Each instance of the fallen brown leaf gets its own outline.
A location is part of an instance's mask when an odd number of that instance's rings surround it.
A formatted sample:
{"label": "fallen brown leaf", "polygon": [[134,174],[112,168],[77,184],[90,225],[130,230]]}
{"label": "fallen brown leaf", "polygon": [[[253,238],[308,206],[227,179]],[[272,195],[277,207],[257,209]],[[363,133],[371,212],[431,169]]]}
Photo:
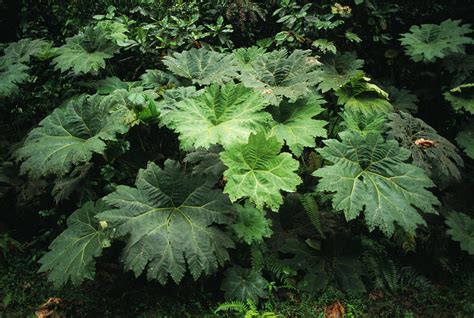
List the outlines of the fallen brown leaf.
{"label": "fallen brown leaf", "polygon": [[331,305],[326,307],[325,310],[325,318],[342,318],[344,317],[345,309],[338,299]]}
{"label": "fallen brown leaf", "polygon": [[60,318],[64,317],[56,310],[60,307],[61,307],[62,299],[60,298],[49,298],[46,302],[41,305],[38,311],[35,312],[36,317],[39,318]]}

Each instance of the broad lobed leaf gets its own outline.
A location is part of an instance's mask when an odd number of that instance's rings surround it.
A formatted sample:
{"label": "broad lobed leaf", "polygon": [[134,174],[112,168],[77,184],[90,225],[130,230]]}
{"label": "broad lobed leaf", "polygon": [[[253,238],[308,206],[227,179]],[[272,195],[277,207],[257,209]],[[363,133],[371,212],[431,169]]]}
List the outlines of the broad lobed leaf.
{"label": "broad lobed leaf", "polygon": [[73,166],[90,161],[94,153],[103,154],[107,146],[106,142],[116,140],[117,135],[126,133],[129,128],[128,122],[133,114],[123,105],[123,101],[119,95],[101,96],[96,95],[90,96],[83,95],[69,102],[65,107],[55,109],[52,114],[48,116],[40,122],[38,127],[30,132],[22,147],[15,152],[17,160],[22,161],[21,172],[27,173],[32,177],[38,177],[52,174],[61,176],[70,171]]}
{"label": "broad lobed leaf", "polygon": [[424,225],[425,222],[417,210],[418,209],[424,212],[435,213],[434,205],[440,204],[432,193],[425,189],[434,186],[432,182],[424,173],[422,169],[410,164],[404,163],[410,157],[410,152],[406,149],[399,147],[397,142],[392,140],[386,142],[379,134],[370,134],[364,137],[356,133],[350,132],[340,133],[341,141],[330,139],[325,141],[326,146],[319,151],[323,158],[333,163],[333,166],[326,166],[317,170],[313,175],[321,178],[317,187],[318,192],[334,192],[332,201],[334,210],[343,210],[347,220],[355,219],[362,211],[369,229],[380,228],[388,237],[394,233],[396,223],[408,232],[414,234],[418,225]]}
{"label": "broad lobed leaf", "polygon": [[101,200],[94,203],[89,201],[71,215],[67,221],[68,228],[55,239],[49,247],[50,251],[43,256],[39,261],[41,265],[39,272],[48,272],[48,279],[53,282],[56,287],[60,287],[70,281],[72,284],[77,285],[86,279],[93,279],[95,275],[95,259],[102,254],[102,250],[110,245],[108,230],[99,224],[95,217],[99,213],[104,211],[108,208]]}
{"label": "broad lobed leaf", "polygon": [[98,219],[106,221],[115,229],[117,236],[126,236],[126,245],[122,258],[126,269],[131,270],[138,276],[146,270],[148,279],[155,279],[164,285],[170,276],[177,284],[181,281],[188,267],[195,280],[203,274],[208,275],[229,258],[227,249],[234,247],[231,238],[216,225],[230,223],[232,219],[233,209],[227,197],[219,190],[213,189],[214,179],[196,175],[186,175],[176,161],[166,160],[163,170],[153,163],[149,163],[146,169],[140,169],[134,187],[118,186],[116,191],[103,198],[113,208],[98,215]]}
{"label": "broad lobed leaf", "polygon": [[301,99],[294,103],[282,102],[279,107],[274,110],[273,115],[275,122],[272,127],[270,134],[276,136],[279,141],[286,142],[290,149],[296,156],[300,156],[305,147],[314,147],[316,137],[327,137],[327,131],[323,127],[327,125],[327,121],[312,119],[324,111],[321,105],[325,102],[320,95],[311,95],[305,99]]}
{"label": "broad lobed leaf", "polygon": [[235,201],[241,198],[248,197],[250,201],[255,203],[258,209],[262,209],[267,206],[274,211],[278,211],[279,206],[284,202],[280,191],[295,192],[296,186],[302,182],[301,178],[294,172],[298,169],[299,163],[288,153],[280,153],[282,145],[275,137],[267,138],[263,132],[258,134],[251,134],[247,144],[236,144],[229,147],[224,151],[220,155],[222,161],[228,168],[224,173],[227,182],[225,187],[224,192],[229,194],[230,200]]}
{"label": "broad lobed leaf", "polygon": [[250,134],[265,129],[266,124],[271,121],[271,115],[263,110],[269,103],[259,93],[240,84],[227,83],[221,86],[213,85],[208,87],[197,97],[186,99],[174,105],[172,109],[162,115],[163,123],[179,133],[180,144],[183,149],[189,149],[202,147],[207,148],[213,144],[219,144],[226,147],[237,142],[246,142]]}
{"label": "broad lobed leaf", "polygon": [[320,67],[321,63],[314,57],[311,56],[311,50],[295,50],[289,56],[286,50],[281,50],[261,55],[251,64],[252,68],[242,70],[241,80],[245,86],[259,90],[266,96],[273,105],[278,105],[284,96],[294,103],[298,98],[307,96],[318,83],[322,81]]}
{"label": "broad lobed leaf", "polygon": [[232,55],[211,51],[204,49],[199,49],[193,48],[193,49],[179,53],[176,52],[171,55],[164,58],[163,62],[172,73],[180,77],[193,81],[191,82],[200,85],[221,84],[230,81],[238,76],[237,68]]}

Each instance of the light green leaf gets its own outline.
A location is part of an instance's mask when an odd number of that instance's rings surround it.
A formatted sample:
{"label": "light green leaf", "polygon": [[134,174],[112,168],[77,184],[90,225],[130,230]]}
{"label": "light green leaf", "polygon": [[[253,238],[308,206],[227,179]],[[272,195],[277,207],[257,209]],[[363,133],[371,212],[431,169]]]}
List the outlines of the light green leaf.
{"label": "light green leaf", "polygon": [[284,96],[293,102],[299,98],[307,96],[313,87],[317,85],[322,80],[320,74],[320,63],[316,58],[311,56],[311,50],[295,50],[289,56],[286,50],[281,50],[268,53],[266,53],[256,58],[252,65],[251,69],[243,69],[241,79],[245,86],[259,90],[265,96],[270,100],[273,105],[278,105]]}
{"label": "light green leaf", "polygon": [[336,46],[335,46],[334,42],[330,41],[326,39],[318,39],[313,41],[312,46],[316,48],[321,52],[324,54],[329,53],[327,52],[331,53],[336,54],[337,50]]}
{"label": "light green leaf", "polygon": [[251,65],[255,60],[266,52],[265,48],[258,47],[256,46],[251,46],[253,47],[245,48],[241,48],[234,50],[233,55],[234,53],[234,59],[237,65],[242,68],[250,68],[251,70]]}
{"label": "light green leaf", "polygon": [[102,212],[108,208],[103,202],[99,201],[95,204],[89,201],[71,215],[67,221],[68,228],[63,232],[53,241],[49,247],[50,251],[43,256],[38,262],[42,264],[38,272],[48,272],[48,279],[53,282],[56,287],[60,287],[69,281],[75,285],[77,285],[86,279],[93,279],[95,275],[95,259],[102,254],[102,250],[110,245],[107,229],[100,225],[98,221],[94,218],[96,214]]}
{"label": "light green leaf", "polygon": [[139,171],[134,187],[118,186],[116,191],[103,198],[113,209],[100,214],[98,218],[107,222],[115,229],[117,236],[126,236],[126,245],[122,257],[126,270],[132,270],[137,276],[146,270],[148,279],[156,279],[162,284],[166,284],[169,275],[176,283],[180,282],[188,268],[195,280],[203,274],[208,275],[230,258],[226,249],[234,247],[232,240],[216,224],[229,224],[233,210],[227,197],[219,190],[213,188],[214,184],[213,179],[207,179],[198,175],[186,175],[176,161],[166,160],[163,169],[150,162],[146,168]]}
{"label": "light green leaf", "polygon": [[236,144],[229,147],[221,153],[221,159],[228,168],[224,173],[224,175],[227,181],[224,192],[229,194],[230,200],[235,201],[241,198],[248,197],[251,201],[255,203],[258,209],[262,209],[267,206],[276,212],[283,201],[280,191],[295,192],[296,186],[302,182],[300,178],[294,171],[298,169],[299,163],[288,153],[283,153],[279,154],[282,144],[274,137],[266,138],[265,134],[261,133],[258,134],[251,134],[247,144]]}
{"label": "light green leaf", "polygon": [[453,240],[459,242],[462,250],[467,251],[470,255],[474,255],[474,219],[467,215],[463,213],[455,212],[451,212],[446,218],[446,223],[449,227],[447,234],[451,236]]}
{"label": "light green leaf", "polygon": [[361,75],[353,78],[342,87],[334,92],[338,99],[337,103],[345,108],[355,112],[361,112],[367,115],[374,112],[379,113],[386,113],[390,111],[392,107],[388,100],[388,94],[376,85],[369,82],[370,79]]}
{"label": "light green leaf", "polygon": [[203,93],[196,97],[184,100],[174,105],[173,109],[162,114],[162,121],[165,125],[179,133],[180,144],[183,149],[189,149],[202,147],[207,148],[213,144],[220,144],[226,147],[237,142],[246,142],[250,133],[265,129],[266,124],[271,121],[271,115],[263,110],[268,104],[265,98],[255,91],[245,87],[241,84],[228,83],[222,86],[213,85],[205,88]]}
{"label": "light green leaf", "polygon": [[356,132],[364,136],[368,134],[381,133],[385,131],[385,125],[387,118],[387,114],[374,112],[365,114],[361,112],[355,111],[349,109],[345,109],[341,116],[344,120],[344,126],[350,131]]}
{"label": "light green leaf", "polygon": [[31,178],[53,174],[59,176],[65,175],[73,166],[90,161],[93,153],[103,154],[107,146],[106,142],[116,140],[117,134],[123,134],[127,132],[129,127],[128,122],[133,114],[121,103],[120,99],[112,95],[105,97],[96,95],[92,96],[82,96],[70,102],[63,108],[57,108],[48,116],[40,122],[38,127],[30,132],[22,147],[17,150],[15,154],[18,160],[24,161],[21,166],[21,173],[28,173]]}
{"label": "light green leaf", "polygon": [[294,103],[283,102],[273,113],[274,118],[276,122],[273,126],[270,134],[276,136],[279,141],[286,142],[290,149],[296,156],[300,156],[304,147],[314,147],[316,137],[327,137],[327,131],[323,128],[327,123],[326,121],[312,119],[323,111],[321,105],[325,102],[320,95],[312,95],[306,99],[301,99]]}
{"label": "light green leaf", "polygon": [[365,137],[353,132],[345,132],[340,134],[342,141],[330,139],[325,141],[326,147],[319,150],[322,157],[334,164],[318,169],[313,175],[321,178],[317,187],[318,192],[333,192],[333,209],[344,211],[347,220],[355,219],[360,213],[364,211],[365,220],[370,230],[377,228],[381,229],[388,237],[394,233],[396,223],[409,233],[414,234],[417,226],[426,224],[417,209],[425,212],[436,213],[433,206],[439,203],[432,193],[424,189],[434,186],[433,182],[425,175],[422,169],[410,164],[404,163],[410,156],[410,151],[399,147],[395,140],[385,141],[379,134],[370,134]]}
{"label": "light green leaf", "polygon": [[205,49],[198,49],[192,48],[191,50],[180,53],[175,52],[170,56],[166,56],[163,61],[163,62],[172,73],[179,76],[190,80],[194,83],[201,85],[220,84],[228,82],[237,77],[237,68],[232,55],[210,51]]}

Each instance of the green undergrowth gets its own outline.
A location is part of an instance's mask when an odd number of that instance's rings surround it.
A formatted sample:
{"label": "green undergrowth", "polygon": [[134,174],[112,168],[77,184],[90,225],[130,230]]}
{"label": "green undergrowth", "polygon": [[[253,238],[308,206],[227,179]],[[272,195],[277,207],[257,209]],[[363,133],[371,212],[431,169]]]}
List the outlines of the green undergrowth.
{"label": "green undergrowth", "polygon": [[[144,279],[135,279],[131,273],[124,273],[112,263],[100,263],[97,269],[97,280],[84,283],[78,287],[69,284],[57,290],[47,280],[45,274],[37,274],[39,266],[32,258],[38,251],[30,248],[12,253],[5,259],[0,259],[0,318],[21,317],[36,317],[35,312],[50,298],[61,298],[61,304],[53,308],[54,312],[62,317],[139,317],[143,318],[166,317],[242,317],[237,313],[213,313],[218,305],[224,302],[223,296],[216,286],[211,286],[205,282],[194,283],[184,280],[179,287],[172,284],[162,286],[155,282],[149,282]],[[434,290],[391,295],[376,290],[368,295],[348,295],[329,287],[323,294],[309,296],[289,290],[282,289],[260,302],[258,306],[260,313],[273,312],[279,317],[325,317],[325,313],[332,304],[339,300],[345,309],[345,317],[468,317],[474,314],[474,274],[455,278],[450,286],[435,286]]]}

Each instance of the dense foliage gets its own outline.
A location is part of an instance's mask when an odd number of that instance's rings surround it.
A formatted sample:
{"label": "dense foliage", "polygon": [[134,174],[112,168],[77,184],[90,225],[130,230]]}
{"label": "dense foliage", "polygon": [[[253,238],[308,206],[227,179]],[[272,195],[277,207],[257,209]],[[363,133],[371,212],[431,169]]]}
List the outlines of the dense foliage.
{"label": "dense foliage", "polygon": [[[332,294],[394,304],[388,316],[425,314],[414,306],[406,306],[406,297],[417,295],[427,303],[436,303],[436,295],[453,281],[467,282],[453,310],[460,316],[474,315],[474,282],[474,197],[474,30],[470,21],[474,6],[458,1],[422,1],[416,5],[398,1],[264,1],[236,0],[180,1],[0,1],[0,7],[8,14],[0,22],[11,27],[12,33],[4,36],[0,56],[0,250],[5,260],[27,252],[58,291],[100,280],[110,265],[165,290],[200,287],[214,293],[210,301],[217,313],[241,313],[249,317],[275,317],[279,307],[271,304],[290,299]],[[353,317],[363,314],[335,302],[325,312],[347,310]],[[13,294],[0,291],[6,310]]]}

